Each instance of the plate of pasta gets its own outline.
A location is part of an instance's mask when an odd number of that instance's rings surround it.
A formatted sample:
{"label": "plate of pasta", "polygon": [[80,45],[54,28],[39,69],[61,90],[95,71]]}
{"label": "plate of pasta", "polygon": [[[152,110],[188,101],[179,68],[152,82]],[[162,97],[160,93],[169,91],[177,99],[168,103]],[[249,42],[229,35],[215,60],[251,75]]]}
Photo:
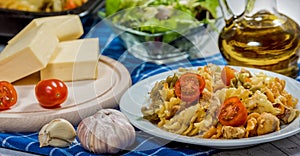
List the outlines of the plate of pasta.
{"label": "plate of pasta", "polygon": [[150,134],[167,140],[216,148],[225,149],[240,148],[273,141],[285,138],[291,136],[300,132],[299,109],[300,111],[299,101],[296,97],[300,90],[300,83],[293,79],[273,72],[251,68],[232,66],[221,66],[210,64],[209,65],[189,68],[181,68],[152,76],[137,83],[128,89],[122,97],[120,101],[120,109],[128,118],[134,126]]}

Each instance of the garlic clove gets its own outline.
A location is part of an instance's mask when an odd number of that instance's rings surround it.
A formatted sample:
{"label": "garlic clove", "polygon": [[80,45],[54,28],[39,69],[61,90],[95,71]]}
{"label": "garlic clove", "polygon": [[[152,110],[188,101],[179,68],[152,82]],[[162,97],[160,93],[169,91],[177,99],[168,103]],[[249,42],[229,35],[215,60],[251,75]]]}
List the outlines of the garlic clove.
{"label": "garlic clove", "polygon": [[49,146],[60,147],[67,147],[72,143],[70,141],[61,139],[59,138],[54,138],[50,139],[47,143],[48,144],[44,144],[44,146],[48,146],[51,145]]}
{"label": "garlic clove", "polygon": [[72,124],[68,121],[64,119],[58,118],[60,119],[55,119],[51,121],[47,124],[43,126],[39,133],[39,134],[38,138],[40,143],[40,147],[46,146],[65,147],[69,146],[75,139],[76,135],[76,132]]}

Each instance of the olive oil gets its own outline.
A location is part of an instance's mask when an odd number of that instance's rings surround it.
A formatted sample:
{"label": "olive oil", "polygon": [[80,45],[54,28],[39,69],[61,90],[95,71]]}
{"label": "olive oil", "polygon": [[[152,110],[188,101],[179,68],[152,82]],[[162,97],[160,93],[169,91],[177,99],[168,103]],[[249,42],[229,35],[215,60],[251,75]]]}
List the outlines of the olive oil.
{"label": "olive oil", "polygon": [[226,60],[230,65],[253,67],[272,71],[292,77],[296,77],[298,74],[298,66],[297,62],[299,57],[300,47],[300,30],[299,25],[287,16],[280,14],[280,16],[272,14],[266,11],[260,11],[250,17],[245,17],[241,19],[234,19],[239,21],[229,21],[220,34],[218,43],[222,54]]}

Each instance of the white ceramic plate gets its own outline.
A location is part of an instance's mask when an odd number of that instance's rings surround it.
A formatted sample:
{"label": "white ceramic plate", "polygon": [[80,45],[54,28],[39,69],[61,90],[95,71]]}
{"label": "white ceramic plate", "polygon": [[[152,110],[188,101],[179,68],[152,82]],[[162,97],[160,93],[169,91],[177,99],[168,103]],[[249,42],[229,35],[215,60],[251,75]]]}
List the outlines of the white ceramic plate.
{"label": "white ceramic plate", "polygon": [[[127,116],[132,124],[138,128],[150,134],[167,140],[199,145],[212,147],[214,148],[227,149],[240,148],[244,147],[277,140],[288,137],[300,132],[300,121],[299,117],[297,118],[291,123],[279,131],[269,134],[261,136],[248,138],[227,140],[216,139],[212,139],[196,138],[179,135],[172,133],[168,132],[157,127],[157,126],[142,118],[141,107],[149,104],[149,97],[148,93],[152,88],[157,81],[165,79],[167,76],[172,75],[175,71],[170,71],[168,72],[162,73],[148,78],[137,83],[126,91],[122,97],[120,103],[120,108],[123,113]],[[293,79],[282,75],[267,71],[262,71],[271,76],[275,76],[285,80],[286,82],[286,90],[294,96],[299,98],[300,90],[300,83]],[[245,68],[253,73],[257,73],[261,71],[257,69]],[[300,107],[299,102],[297,105],[298,110]],[[232,67],[239,70],[239,67]]]}
{"label": "white ceramic plate", "polygon": [[17,132],[26,132],[39,131],[40,128],[51,120],[58,118],[63,118],[69,120],[73,125],[77,125],[82,119],[95,113],[102,108],[112,108],[117,107],[120,99],[123,94],[131,85],[131,78],[127,69],[119,62],[105,56],[101,56],[98,63],[98,78],[95,80],[89,80],[69,82],[66,83],[69,93],[67,100],[63,103],[62,103],[60,108],[52,109],[47,109],[40,106],[35,97],[35,93],[34,88],[37,81],[33,75],[29,78],[27,78],[14,84],[18,94],[18,100],[16,104],[7,110],[0,112],[0,131]]}

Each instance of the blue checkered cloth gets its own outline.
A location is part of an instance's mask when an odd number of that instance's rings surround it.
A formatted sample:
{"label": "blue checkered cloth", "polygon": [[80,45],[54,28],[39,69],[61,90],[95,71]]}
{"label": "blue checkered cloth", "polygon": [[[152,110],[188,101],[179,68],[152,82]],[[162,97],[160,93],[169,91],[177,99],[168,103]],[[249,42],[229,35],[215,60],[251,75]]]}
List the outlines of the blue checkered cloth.
{"label": "blue checkered cloth", "polygon": [[[213,63],[219,65],[224,65],[225,62],[219,52],[206,58],[190,59],[179,61],[172,63],[160,65],[142,61],[136,58],[126,51],[120,39],[113,34],[111,29],[104,25],[98,24],[88,33],[84,35],[87,37],[99,37],[102,55],[108,56],[122,63],[127,68],[131,75],[133,85],[138,82],[144,79],[157,74],[182,67],[202,66],[208,63]],[[220,150],[207,147],[187,144],[176,142],[171,142],[155,137],[136,129],[137,134],[135,142],[130,148],[131,150],[120,151],[119,155],[163,155],[165,156],[170,155],[174,156],[201,155],[209,155],[220,152]],[[87,151],[80,145],[78,138],[77,138],[70,147],[65,148],[47,147],[39,148],[38,133],[0,133],[0,139],[1,147],[41,155],[51,155],[55,156],[60,155],[71,155],[82,156],[95,155]],[[298,76],[297,80],[299,81],[300,77]]]}

